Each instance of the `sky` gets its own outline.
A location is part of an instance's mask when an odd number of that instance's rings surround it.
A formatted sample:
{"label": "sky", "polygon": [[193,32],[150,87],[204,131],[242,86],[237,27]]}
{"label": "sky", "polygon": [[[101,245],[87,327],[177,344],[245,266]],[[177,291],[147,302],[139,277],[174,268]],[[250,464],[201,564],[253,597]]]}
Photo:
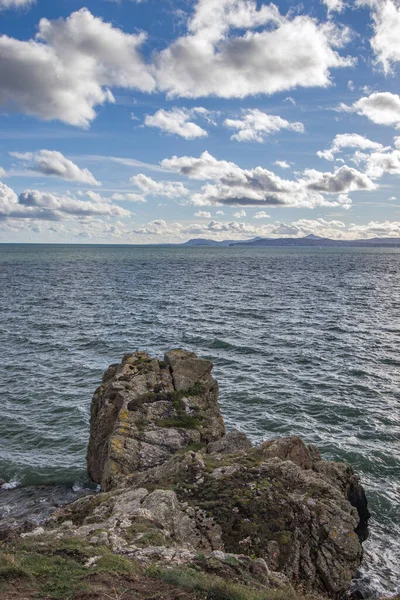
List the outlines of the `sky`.
{"label": "sky", "polygon": [[257,0],[0,0],[0,242],[147,244],[184,242],[192,238],[241,240],[257,237],[302,237],[310,234],[340,239],[400,236],[400,0],[310,0],[301,4],[282,0],[273,4]]}

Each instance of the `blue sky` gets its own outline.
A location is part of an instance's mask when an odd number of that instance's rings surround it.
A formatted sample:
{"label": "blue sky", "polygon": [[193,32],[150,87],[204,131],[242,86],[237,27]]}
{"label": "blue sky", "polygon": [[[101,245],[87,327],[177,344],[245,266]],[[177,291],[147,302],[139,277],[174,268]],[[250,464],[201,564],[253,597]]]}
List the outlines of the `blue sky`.
{"label": "blue sky", "polygon": [[0,0],[0,242],[179,243],[195,236],[219,239],[315,235],[349,238],[400,236],[400,110],[399,81],[400,45],[400,0],[317,0],[299,5],[285,1],[274,4],[252,0],[119,0],[78,1],[74,0]]}

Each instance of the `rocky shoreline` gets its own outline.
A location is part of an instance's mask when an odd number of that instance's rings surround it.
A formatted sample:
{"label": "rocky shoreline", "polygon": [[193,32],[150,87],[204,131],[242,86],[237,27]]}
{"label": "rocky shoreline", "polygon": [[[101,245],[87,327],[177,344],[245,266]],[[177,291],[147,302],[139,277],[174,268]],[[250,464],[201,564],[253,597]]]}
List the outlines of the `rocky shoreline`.
{"label": "rocky shoreline", "polygon": [[[67,591],[41,591],[44,598],[103,598],[105,588],[101,589],[102,578],[111,576],[104,564],[112,562],[112,586],[127,585],[127,590],[115,598],[206,598],[220,600],[269,600],[315,598],[349,598],[350,583],[361,564],[369,514],[365,494],[358,477],[348,464],[324,461],[316,447],[304,444],[299,437],[275,439],[254,447],[242,432],[227,432],[218,405],[218,385],[212,376],[212,364],[189,352],[173,349],[161,361],[142,352],[126,355],[120,364],[110,366],[93,398],[91,412],[91,427],[87,461],[90,477],[102,487],[100,493],[82,498],[55,512],[43,526],[32,531],[15,532],[2,544],[0,560],[0,580],[5,600],[34,598],[37,585],[30,576],[26,563],[37,553],[45,561],[55,556],[75,562],[70,568],[79,572],[79,586],[67,595]],[[10,582],[18,581],[25,596],[11,595]]]}

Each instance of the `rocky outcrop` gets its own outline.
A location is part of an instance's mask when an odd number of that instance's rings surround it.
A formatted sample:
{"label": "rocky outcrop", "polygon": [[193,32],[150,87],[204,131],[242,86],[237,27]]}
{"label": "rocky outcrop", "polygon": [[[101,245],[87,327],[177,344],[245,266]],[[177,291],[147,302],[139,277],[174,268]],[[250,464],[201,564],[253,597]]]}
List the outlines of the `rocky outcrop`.
{"label": "rocky outcrop", "polygon": [[119,485],[124,476],[149,469],[166,461],[175,453],[193,444],[198,445],[220,439],[226,433],[218,405],[218,385],[211,375],[212,365],[209,361],[198,358],[195,354],[174,349],[165,355],[164,361],[159,361],[142,352],[124,356],[121,364],[111,366],[104,375],[103,382],[94,395],[91,411],[91,432],[88,451],[88,471],[93,480],[101,485],[103,490],[109,490]]}
{"label": "rocky outcrop", "polygon": [[218,405],[218,385],[211,375],[212,363],[187,352],[176,350],[167,354],[163,361],[151,358],[145,352],[125,356],[121,364],[109,368],[93,398],[88,463],[89,474],[102,486],[103,492],[80,500],[55,513],[44,530],[29,535],[49,534],[54,538],[66,536],[82,538],[143,564],[187,565],[253,586],[279,587],[293,585],[339,599],[347,589],[361,562],[363,537],[369,515],[365,495],[358,478],[349,465],[324,461],[316,447],[304,444],[299,437],[275,439],[254,447],[242,432],[226,433]]}

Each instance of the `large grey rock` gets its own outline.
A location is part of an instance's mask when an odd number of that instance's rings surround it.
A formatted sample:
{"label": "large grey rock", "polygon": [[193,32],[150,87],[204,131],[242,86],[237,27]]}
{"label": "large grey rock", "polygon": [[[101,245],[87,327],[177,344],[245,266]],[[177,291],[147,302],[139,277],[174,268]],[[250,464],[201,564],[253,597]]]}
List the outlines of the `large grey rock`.
{"label": "large grey rock", "polygon": [[101,485],[103,490],[109,490],[122,484],[124,477],[138,471],[142,471],[163,463],[175,453],[191,444],[199,445],[217,440],[226,433],[218,405],[218,384],[211,376],[212,364],[208,361],[199,359],[195,354],[181,350],[175,350],[166,354],[164,362],[150,358],[148,354],[139,352],[124,357],[121,364],[111,366],[104,375],[103,382],[94,395],[91,410],[91,427],[87,460],[89,473],[93,480]]}

